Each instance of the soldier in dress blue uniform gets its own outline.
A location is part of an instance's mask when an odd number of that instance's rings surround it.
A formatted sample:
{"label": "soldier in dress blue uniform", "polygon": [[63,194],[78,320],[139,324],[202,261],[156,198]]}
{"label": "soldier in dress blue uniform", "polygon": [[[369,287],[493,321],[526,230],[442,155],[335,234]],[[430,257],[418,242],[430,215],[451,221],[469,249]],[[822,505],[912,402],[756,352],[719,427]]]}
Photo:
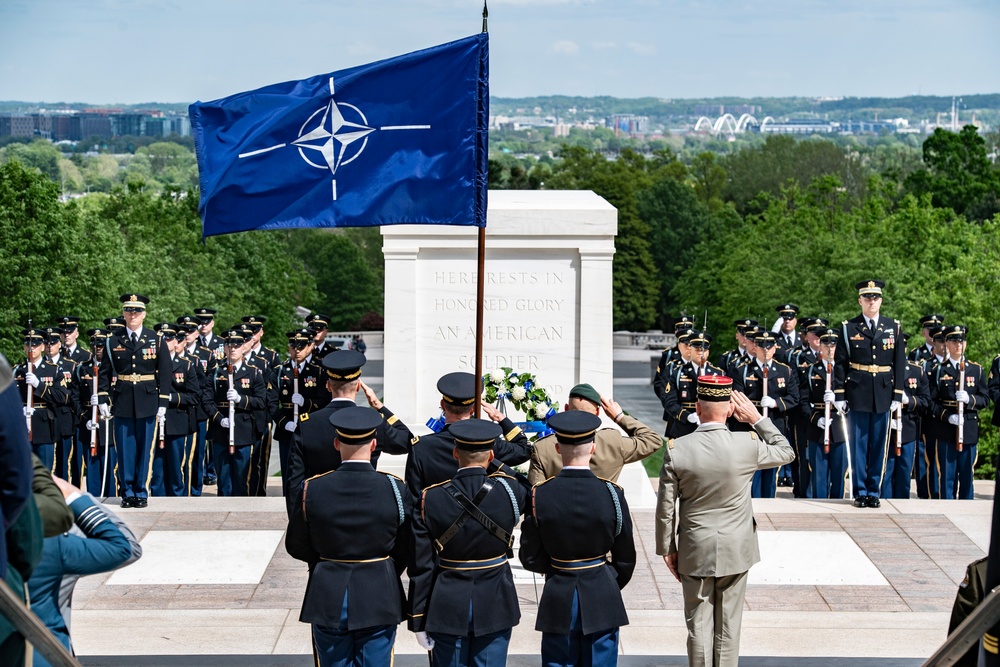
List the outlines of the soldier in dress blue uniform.
{"label": "soldier in dress blue uniform", "polygon": [[523,523],[519,557],[526,570],[547,575],[539,606],[535,629],[542,632],[542,665],[587,666],[609,666],[617,664],[619,627],[629,622],[620,591],[630,580],[637,562],[629,510],[622,487],[595,476],[589,468],[589,460],[594,451],[594,435],[600,426],[600,419],[588,413],[572,411],[554,415],[547,422],[555,432],[564,467],[558,475],[535,486],[532,491],[532,514]]}
{"label": "soldier in dress blue uniform", "polygon": [[[777,341],[775,359],[797,371],[797,367],[791,360],[792,355],[803,347],[803,341],[797,330],[799,307],[791,303],[785,303],[776,307],[780,320],[778,329],[775,333]],[[779,469],[778,486],[800,487],[799,476],[799,463],[794,462],[783,466]],[[801,419],[801,412],[796,410],[790,412],[787,416],[788,425],[786,435],[796,452],[800,451],[796,439]]]}
{"label": "soldier in dress blue uniform", "polygon": [[353,406],[331,413],[328,419],[337,436],[330,444],[342,455],[340,468],[305,480],[301,501],[292,506],[285,542],[288,554],[309,564],[310,574],[299,620],[310,624],[319,667],[353,667],[357,665],[391,665],[396,626],[403,619],[405,602],[400,576],[412,554],[412,529],[413,500],[400,478],[376,471],[370,460],[377,446],[375,435],[384,417],[373,409]]}
{"label": "soldier in dress blue uniform", "polygon": [[[82,361],[76,366],[76,386],[78,391],[79,419],[85,437],[81,443],[86,465],[87,491],[95,497],[113,497],[118,495],[115,487],[117,460],[111,434],[113,430],[111,403],[111,395],[113,370],[108,360],[107,343],[110,334],[106,329],[92,328],[86,331],[93,352],[88,360]],[[94,423],[92,407],[96,404],[98,408],[98,419]],[[96,447],[92,447],[91,433],[96,431]],[[96,376],[97,382],[96,393],[93,381]]]}
{"label": "soldier in dress blue uniform", "polygon": [[[881,498],[908,499],[910,495],[910,483],[919,433],[920,415],[930,407],[930,395],[928,379],[922,365],[913,361],[908,361],[906,369],[906,383],[902,399],[902,418],[897,420],[894,416],[891,428],[885,475],[882,484]],[[896,444],[898,432],[902,433],[902,445],[897,453]],[[908,339],[908,334],[903,334],[904,342]]]}
{"label": "soldier in dress blue uniform", "polygon": [[[204,369],[207,375],[213,369],[215,364],[225,363],[224,341],[220,338],[214,332],[216,310],[204,307],[193,310],[199,321],[199,346],[207,350],[210,356],[208,367]],[[211,445],[207,443],[208,416],[206,415],[204,420],[199,422],[199,433],[196,447],[204,452],[204,457],[200,462],[203,472],[202,485],[212,485],[216,484],[217,477],[213,459],[213,454]],[[192,493],[192,495],[200,495],[200,487],[197,494]],[[191,489],[195,488],[194,482]]]}
{"label": "soldier in dress blue uniform", "polygon": [[[808,468],[811,476],[809,487],[812,499],[843,498],[847,466],[847,427],[845,415],[844,384],[846,374],[842,365],[835,363],[835,352],[838,342],[838,335],[833,329],[827,329],[820,336],[820,358],[806,368],[806,372],[800,376],[800,411],[806,424]],[[828,365],[832,370],[831,389],[827,390]],[[825,445],[824,432],[828,425],[829,445]],[[830,409],[829,425],[825,413],[828,405]]]}
{"label": "soldier in dress blue uniform", "polygon": [[[218,496],[245,496],[249,495],[250,465],[252,449],[259,440],[253,411],[264,409],[266,401],[266,384],[262,372],[243,361],[247,340],[239,331],[231,330],[222,335],[226,346],[227,362],[216,366],[209,378],[212,394],[205,406],[211,416],[208,436],[213,448],[213,456],[218,472]],[[230,447],[230,403],[234,405],[233,439]],[[228,378],[230,365],[233,370],[233,382],[231,388]]]}
{"label": "soldier in dress blue uniform", "polygon": [[528,503],[528,493],[518,480],[501,472],[486,473],[503,427],[482,419],[467,419],[451,424],[449,430],[457,469],[452,479],[424,489],[414,521],[414,556],[409,569],[410,595],[409,630],[416,632],[421,646],[431,651],[430,662],[432,666],[498,665],[505,664],[511,629],[520,619],[517,595],[508,559],[512,555],[513,531]]}
{"label": "soldier in dress blue uniform", "polygon": [[[443,430],[420,438],[411,449],[406,465],[405,478],[408,488],[415,497],[419,497],[424,488],[451,479],[457,470],[457,465],[452,453],[456,444],[450,429],[457,423],[473,417],[476,391],[476,378],[472,373],[456,372],[442,376],[436,386],[442,397],[440,404],[446,422]],[[527,437],[516,424],[492,406],[482,404],[482,411],[492,421],[501,425],[502,437],[498,438],[494,453],[496,461],[511,466],[530,460],[532,449]]]}
{"label": "soldier in dress blue uniform", "polygon": [[683,358],[681,344],[682,335],[693,329],[694,325],[691,316],[682,315],[674,321],[674,332],[678,342],[674,348],[666,348],[662,351],[653,380],[653,387],[655,395],[663,402],[666,389],[667,378],[671,371],[671,367],[673,363]]}
{"label": "soldier in dress blue uniform", "polygon": [[188,442],[197,427],[193,407],[202,401],[202,389],[197,375],[196,362],[181,355],[187,337],[180,338],[175,324],[164,322],[153,327],[169,350],[173,367],[172,380],[168,396],[168,408],[161,426],[164,437],[158,441],[154,451],[150,487],[150,495],[179,497],[188,495],[184,472],[187,467]]}
{"label": "soldier in dress blue uniform", "polygon": [[[316,411],[329,405],[329,393],[325,391],[326,381],[326,374],[322,367],[317,364],[307,360],[313,344],[311,332],[307,329],[298,329],[287,333],[289,359],[278,368],[275,385],[279,400],[278,406],[271,416],[275,424],[275,438],[278,442],[280,467],[282,471],[288,471],[288,459],[294,432],[298,429],[300,417]],[[287,495],[287,478],[283,477],[283,495]],[[297,408],[299,417],[294,416]]]}
{"label": "soldier in dress blue uniform", "polygon": [[[30,438],[33,453],[39,457],[46,469],[53,470],[55,458],[55,444],[59,434],[56,407],[70,405],[70,398],[66,383],[58,368],[48,362],[43,354],[47,333],[44,329],[29,328],[22,331],[26,361],[13,369],[18,391],[24,406],[24,416],[31,419]],[[32,407],[28,409],[27,400],[29,391],[32,396]],[[30,373],[28,367],[31,363]]]}
{"label": "soldier in dress blue uniform", "polygon": [[271,414],[277,410],[278,398],[276,383],[276,375],[280,362],[280,356],[273,350],[263,346],[260,342],[264,332],[263,326],[266,321],[265,316],[246,316],[242,318],[244,330],[248,331],[250,336],[245,355],[247,363],[260,369],[266,378],[267,398],[265,409],[256,413],[260,438],[258,445],[254,448],[251,469],[250,496],[266,496],[267,469],[270,458],[272,438]]}
{"label": "soldier in dress blue uniform", "polygon": [[899,322],[880,315],[884,282],[876,280],[867,280],[857,283],[862,314],[842,323],[841,342],[837,349],[837,360],[846,370],[845,396],[849,406],[848,418],[854,504],[858,507],[880,507],[879,493],[884,471],[890,416],[900,405],[905,383],[905,349]]}
{"label": "soldier in dress blue uniform", "polygon": [[746,340],[745,333],[748,328],[755,327],[759,324],[757,320],[749,318],[735,320],[735,337],[737,344],[736,348],[728,351],[720,356],[717,363],[717,367],[724,370],[730,367],[730,363],[734,363],[747,356],[746,349]]}
{"label": "soldier in dress blue uniform", "polygon": [[312,332],[314,340],[314,347],[312,353],[317,363],[321,363],[325,356],[337,349],[332,345],[327,343],[326,338],[328,331],[329,324],[331,320],[330,316],[317,313],[313,313],[306,317],[305,321],[308,329]]}
{"label": "soldier in dress blue uniform", "polygon": [[[973,471],[977,457],[977,447],[979,435],[979,411],[990,406],[986,378],[982,366],[974,362],[966,360],[964,356],[968,332],[962,325],[948,325],[945,332],[948,357],[935,371],[930,387],[932,410],[946,427],[941,430],[937,443],[937,466],[940,472],[940,498],[945,499],[974,499]],[[963,442],[959,452],[958,437],[958,428],[962,428]],[[960,403],[963,407],[963,416],[957,414]],[[964,365],[964,384],[961,383]]]}
{"label": "soldier in dress blue uniform", "polygon": [[[829,321],[823,318],[807,317],[799,321],[803,331],[802,339],[803,345],[789,353],[788,364],[797,374],[800,390],[808,385],[808,377],[809,369],[819,358],[820,343],[819,336],[828,329]],[[796,452],[796,460],[792,465],[797,466],[798,473],[793,486],[793,496],[797,498],[811,498],[811,473],[809,463],[808,442],[808,418],[803,416],[799,411],[795,411],[790,430],[794,432],[794,439],[789,438]]]}
{"label": "soldier in dress blue uniform", "polygon": [[[774,359],[776,348],[776,335],[758,328],[753,339],[755,359],[739,368],[733,378],[733,390],[745,394],[771,421],[786,439],[787,427],[786,416],[798,406],[800,398],[797,373],[788,366]],[[752,497],[774,498],[776,493],[778,468],[763,471],[759,470],[754,474],[752,485]],[[736,431],[746,431],[750,428],[747,424],[732,419],[730,429]],[[767,386],[767,397],[763,396],[765,381]]]}
{"label": "soldier in dress blue uniform", "polygon": [[925,343],[914,348],[907,354],[907,359],[913,362],[920,363],[932,359],[934,355],[933,334],[936,328],[944,325],[944,319],[943,315],[937,314],[931,314],[920,317],[921,331]]}
{"label": "soldier in dress blue uniform", "polygon": [[[934,410],[929,407],[921,417],[921,430],[923,442],[922,454],[922,465],[918,464],[917,491],[920,498],[940,499],[940,473],[937,456],[937,442],[943,432],[949,428],[948,424],[939,419]],[[934,329],[932,336],[934,351],[933,356],[922,363],[930,387],[938,367],[947,361],[947,354],[945,342],[945,326],[939,326]]]}
{"label": "soldier in dress blue uniform", "polygon": [[668,425],[666,435],[670,438],[677,438],[694,431],[699,423],[695,410],[696,400],[697,378],[701,375],[723,375],[724,371],[711,365],[707,361],[712,340],[711,336],[703,332],[692,330],[687,336],[686,341],[691,353],[691,360],[674,364],[673,371],[668,380],[663,403]]}
{"label": "soldier in dress blue uniform", "polygon": [[[92,352],[78,344],[80,318],[76,316],[63,316],[57,319],[58,326],[61,330],[62,356],[73,362],[75,369],[82,363],[91,361]],[[77,475],[73,484],[79,486],[79,477],[82,472],[89,440],[89,433],[77,424],[74,435],[74,459],[71,466],[71,474]],[[83,405],[77,406],[82,409]],[[74,393],[81,395],[78,391]]]}
{"label": "soldier in dress blue uniform", "polygon": [[46,358],[49,363],[57,367],[59,373],[66,383],[66,387],[70,397],[69,404],[55,407],[58,429],[55,453],[55,475],[76,485],[81,483],[82,456],[76,446],[77,416],[79,410],[77,390],[74,384],[76,364],[62,354],[62,329],[58,326],[46,327]]}
{"label": "soldier in dress blue uniform", "polygon": [[121,296],[125,326],[109,343],[112,363],[116,377],[112,400],[114,417],[119,479],[123,508],[147,506],[150,459],[154,445],[155,421],[166,414],[168,393],[172,375],[172,365],[169,352],[152,330],[143,326],[149,299],[144,295],[126,294]]}
{"label": "soldier in dress blue uniform", "polygon": [[376,465],[380,453],[399,454],[407,453],[416,438],[404,424],[378,399],[373,390],[361,380],[363,366],[367,361],[365,356],[355,351],[340,350],[329,353],[322,361],[326,384],[333,397],[329,404],[313,412],[300,415],[299,427],[292,435],[287,474],[282,470],[283,477],[287,477],[286,498],[289,508],[300,499],[304,480],[340,468],[341,455],[331,444],[336,434],[328,419],[335,411],[354,406],[357,393],[362,390],[369,404],[383,416],[383,424],[376,429],[376,449],[372,456],[372,464]]}
{"label": "soldier in dress blue uniform", "polygon": [[741,369],[748,364],[752,363],[756,360],[757,350],[755,339],[758,334],[765,332],[764,328],[758,325],[753,325],[745,328],[743,333],[745,346],[742,354],[735,354],[730,357],[728,364],[725,368],[726,375],[730,377],[734,377],[741,372]]}
{"label": "soldier in dress blue uniform", "polygon": [[[915,457],[916,473],[916,486],[918,498],[929,499],[928,482],[928,469],[926,451],[927,431],[933,428],[927,406],[918,412],[912,415],[917,427],[917,440]],[[936,362],[935,342],[934,337],[935,332],[943,326],[944,320],[943,315],[937,314],[924,315],[920,320],[922,334],[925,340],[925,344],[911,350],[907,356],[909,361],[919,363],[927,374],[928,365]],[[943,358],[943,337],[937,347],[937,351]]]}
{"label": "soldier in dress blue uniform", "polygon": [[[184,495],[201,495],[204,452],[197,449],[200,422],[208,419],[204,409],[204,397],[207,381],[202,364],[202,357],[199,353],[199,338],[198,329],[200,322],[196,316],[186,315],[177,318],[176,323],[178,346],[175,357],[189,360],[195,374],[196,400],[186,408],[190,414],[190,424],[192,431],[185,440],[184,463],[182,470]],[[193,477],[197,473],[197,480]]]}

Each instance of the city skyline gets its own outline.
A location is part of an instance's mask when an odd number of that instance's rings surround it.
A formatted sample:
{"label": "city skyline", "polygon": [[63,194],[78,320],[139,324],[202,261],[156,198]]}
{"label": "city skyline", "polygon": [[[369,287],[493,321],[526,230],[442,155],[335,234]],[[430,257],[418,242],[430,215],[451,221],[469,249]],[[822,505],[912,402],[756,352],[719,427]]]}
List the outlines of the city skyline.
{"label": "city skyline", "polygon": [[[1000,92],[1000,44],[993,37],[1000,29],[1000,13],[989,0],[964,0],[952,3],[888,0],[884,3],[764,0],[701,2],[693,0],[490,0],[491,94],[500,97],[556,95],[683,98],[949,95]],[[364,4],[294,0],[279,9],[266,1],[118,0],[78,3],[67,0],[8,0],[0,4],[0,99],[57,103],[124,104],[207,100],[274,83],[328,72],[461,38],[479,30],[482,4],[477,0],[373,0]]]}

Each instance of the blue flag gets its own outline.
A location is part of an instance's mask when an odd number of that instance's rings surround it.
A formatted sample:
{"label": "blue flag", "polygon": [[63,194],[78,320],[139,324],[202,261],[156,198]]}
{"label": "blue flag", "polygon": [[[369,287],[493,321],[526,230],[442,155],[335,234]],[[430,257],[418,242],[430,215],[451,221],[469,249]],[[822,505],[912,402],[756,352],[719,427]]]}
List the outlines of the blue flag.
{"label": "blue flag", "polygon": [[192,104],[189,109],[197,155],[201,193],[199,209],[205,236],[251,230],[320,227],[376,226],[407,223],[485,226],[487,201],[488,35],[484,33],[394,58],[297,81],[277,84],[210,102]]}

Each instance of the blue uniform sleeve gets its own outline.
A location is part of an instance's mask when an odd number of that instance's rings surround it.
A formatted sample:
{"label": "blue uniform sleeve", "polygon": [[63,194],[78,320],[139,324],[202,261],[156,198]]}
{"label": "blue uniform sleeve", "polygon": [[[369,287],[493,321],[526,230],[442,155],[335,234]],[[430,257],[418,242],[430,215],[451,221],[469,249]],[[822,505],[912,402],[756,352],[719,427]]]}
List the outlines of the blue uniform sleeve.
{"label": "blue uniform sleeve", "polygon": [[105,572],[115,569],[135,559],[134,549],[139,544],[130,540],[114,521],[110,519],[105,509],[95,504],[91,496],[78,497],[70,506],[75,516],[76,524],[86,536],[85,538],[70,534],[58,536],[62,569],[65,574],[73,574],[84,575]]}

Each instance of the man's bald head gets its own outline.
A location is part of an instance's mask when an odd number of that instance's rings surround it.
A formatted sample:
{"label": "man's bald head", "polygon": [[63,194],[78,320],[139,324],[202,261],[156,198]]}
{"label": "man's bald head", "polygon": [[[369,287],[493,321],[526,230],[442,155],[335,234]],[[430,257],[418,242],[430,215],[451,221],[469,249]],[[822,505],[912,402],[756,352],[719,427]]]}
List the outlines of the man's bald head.
{"label": "man's bald head", "polygon": [[702,423],[713,422],[725,422],[728,417],[731,416],[735,407],[731,401],[712,401],[698,400],[696,404],[696,412],[699,418]]}

